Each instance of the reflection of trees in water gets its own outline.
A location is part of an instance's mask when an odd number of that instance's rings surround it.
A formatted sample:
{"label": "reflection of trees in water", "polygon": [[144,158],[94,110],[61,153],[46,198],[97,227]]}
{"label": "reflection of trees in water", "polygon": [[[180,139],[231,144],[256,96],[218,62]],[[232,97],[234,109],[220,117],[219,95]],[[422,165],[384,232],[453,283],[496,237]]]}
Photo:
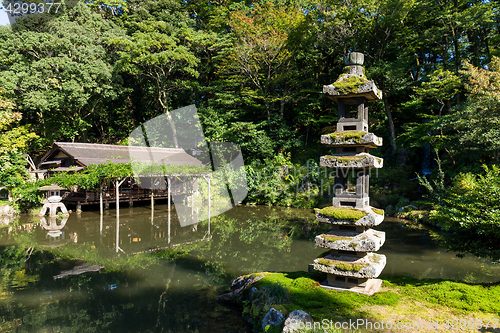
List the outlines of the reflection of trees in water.
{"label": "reflection of trees in water", "polygon": [[239,216],[245,216],[245,220],[231,217],[229,213],[218,216],[212,219],[213,241],[190,251],[189,257],[203,263],[200,267],[204,275],[209,276],[212,283],[220,283],[231,280],[235,276],[270,268],[278,256],[284,260],[294,260],[289,256],[283,255],[290,250],[294,239],[313,239],[318,232],[317,229],[322,229],[326,226],[317,224],[312,213],[308,211],[301,217],[297,217],[297,210],[276,210],[254,208],[243,211],[239,210]]}
{"label": "reflection of trees in water", "polygon": [[[54,249],[46,248],[42,251],[34,251],[30,258],[28,249],[38,248],[34,229],[11,225],[10,232],[4,234],[8,241],[16,244],[4,258],[12,258],[12,264],[2,264],[0,283],[2,294],[8,295],[0,304],[0,315],[4,315],[5,322],[22,323],[18,331],[36,331],[59,328],[66,332],[111,331],[190,332],[196,330],[207,331],[207,323],[211,327],[220,327],[220,315],[224,313],[224,321],[236,327],[241,324],[236,313],[231,316],[230,310],[217,306],[215,299],[235,276],[270,266],[275,258],[290,251],[294,238],[313,238],[319,225],[310,223],[314,216],[309,211],[305,217],[299,217],[296,210],[249,209],[243,208],[211,219],[213,240],[182,245],[158,253],[154,256],[143,254],[132,256],[97,249],[90,244],[73,242]],[[89,263],[105,266],[105,270],[54,280],[53,276],[81,262],[69,262],[63,258],[80,258]],[[205,231],[207,221],[203,221],[198,225]],[[150,281],[153,275],[157,279],[154,283]],[[147,286],[138,289],[138,284]],[[157,260],[164,257],[169,260]]]}

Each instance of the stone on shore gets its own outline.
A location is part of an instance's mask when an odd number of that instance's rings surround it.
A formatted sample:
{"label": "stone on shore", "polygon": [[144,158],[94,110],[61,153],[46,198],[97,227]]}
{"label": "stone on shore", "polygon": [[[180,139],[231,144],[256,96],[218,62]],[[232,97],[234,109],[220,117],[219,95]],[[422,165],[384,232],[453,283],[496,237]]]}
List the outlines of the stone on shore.
{"label": "stone on shore", "polygon": [[310,315],[304,311],[302,310],[296,310],[290,313],[285,321],[283,328],[282,333],[290,333],[294,332],[302,327],[305,327],[306,323],[312,323],[313,321]]}
{"label": "stone on shore", "polygon": [[266,326],[270,325],[274,325],[277,326],[281,324],[282,321],[283,323],[284,318],[281,312],[271,307],[264,317],[262,321],[262,330],[265,330]]}

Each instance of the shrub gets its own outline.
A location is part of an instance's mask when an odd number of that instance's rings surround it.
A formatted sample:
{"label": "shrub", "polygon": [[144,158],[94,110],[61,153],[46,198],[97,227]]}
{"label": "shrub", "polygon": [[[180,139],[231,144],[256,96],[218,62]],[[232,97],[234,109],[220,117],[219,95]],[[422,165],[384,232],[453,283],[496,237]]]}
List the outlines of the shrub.
{"label": "shrub", "polygon": [[490,257],[495,260],[500,260],[500,249],[498,245],[500,241],[500,168],[494,165],[491,167],[483,166],[485,172],[483,176],[470,173],[460,174],[455,177],[452,185],[445,193],[435,206],[429,217],[429,222],[434,224],[446,232],[444,239],[450,249],[464,253],[470,253],[482,257]]}

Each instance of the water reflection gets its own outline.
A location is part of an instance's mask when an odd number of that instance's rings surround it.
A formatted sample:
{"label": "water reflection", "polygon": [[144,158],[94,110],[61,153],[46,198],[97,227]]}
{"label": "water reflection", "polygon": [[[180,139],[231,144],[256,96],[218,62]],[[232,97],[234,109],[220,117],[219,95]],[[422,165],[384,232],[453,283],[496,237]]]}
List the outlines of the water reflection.
{"label": "water reflection", "polygon": [[[40,225],[46,232],[45,241],[40,241],[39,244],[41,246],[48,246],[52,248],[63,245],[70,241],[70,239],[75,240],[76,235],[72,234],[68,240],[65,236],[65,231],[62,231],[68,221],[68,217],[66,216],[61,219],[61,218],[53,216],[45,217],[45,216],[40,218]],[[47,223],[47,219],[50,221]]]}
{"label": "water reflection", "polygon": [[[9,220],[7,226],[0,229],[1,257],[0,278],[0,317],[19,332],[60,331],[187,332],[243,332],[246,325],[238,313],[215,304],[215,299],[235,276],[264,270],[279,271],[306,271],[312,257],[320,255],[324,250],[314,246],[313,238],[327,226],[314,223],[314,214],[309,210],[283,209],[263,207],[238,207],[208,221],[190,224],[179,218],[176,209],[193,209],[187,206],[168,210],[167,205],[156,205],[154,210],[144,207],[122,208],[118,218],[112,211],[101,217],[98,212],[83,212],[80,217],[73,215],[66,219],[42,219],[36,224],[25,218]],[[417,277],[438,277],[477,282],[498,281],[500,269],[484,260],[468,257],[460,260],[436,245],[425,232],[407,230],[396,220],[388,220],[380,226],[386,233],[387,240],[380,252],[388,257],[388,263],[382,275],[411,275]],[[36,246],[44,246],[45,252],[32,251]],[[153,251],[158,251],[155,257],[148,254]],[[66,258],[80,258],[75,261]]]}

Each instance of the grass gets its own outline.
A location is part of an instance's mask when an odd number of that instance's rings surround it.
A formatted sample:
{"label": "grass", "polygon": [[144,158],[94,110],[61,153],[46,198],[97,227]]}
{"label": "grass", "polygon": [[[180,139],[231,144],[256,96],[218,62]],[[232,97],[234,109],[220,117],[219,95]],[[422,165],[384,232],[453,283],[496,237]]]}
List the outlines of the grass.
{"label": "grass", "polygon": [[363,211],[354,208],[346,207],[335,207],[329,206],[319,210],[319,214],[339,220],[345,220],[355,222],[367,215],[367,213]]}
{"label": "grass", "polygon": [[[272,273],[256,283],[256,287],[260,289],[267,286],[279,284],[286,290],[290,298],[287,304],[282,305],[289,312],[300,309],[311,315],[313,322],[320,323],[324,320],[335,322],[363,319],[373,322],[391,322],[394,328],[400,322],[420,321],[424,322],[449,319],[480,320],[499,318],[500,314],[500,284],[470,284],[438,279],[431,279],[419,280],[409,276],[383,277],[383,288],[373,296],[367,296],[345,291],[330,291],[319,287],[319,281],[326,279],[326,274],[315,272],[295,272],[291,273]],[[424,330],[415,330],[415,332],[446,332],[446,330],[427,330],[424,326]],[[325,332],[322,330],[304,330],[300,332]],[[361,330],[361,332],[384,332],[381,330]],[[453,332],[468,332],[471,330],[462,330],[458,329]],[[341,332],[335,330],[327,332]]]}

